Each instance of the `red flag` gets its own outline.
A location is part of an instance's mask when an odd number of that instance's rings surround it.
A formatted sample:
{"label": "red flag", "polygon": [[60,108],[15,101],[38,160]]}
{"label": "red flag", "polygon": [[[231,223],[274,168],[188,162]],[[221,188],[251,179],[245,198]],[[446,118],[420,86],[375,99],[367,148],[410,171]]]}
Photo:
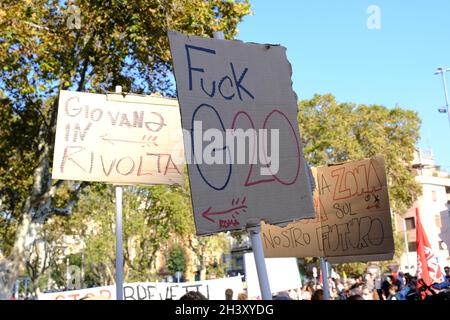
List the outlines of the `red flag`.
{"label": "red flag", "polygon": [[323,280],[322,269],[320,272],[320,277],[319,282],[323,288]]}
{"label": "red flag", "polygon": [[418,208],[416,208],[416,228],[417,236],[416,234],[417,256],[417,279],[423,279],[425,283],[429,286],[435,283],[440,283],[443,277],[436,257],[433,252],[420,219],[420,216]]}

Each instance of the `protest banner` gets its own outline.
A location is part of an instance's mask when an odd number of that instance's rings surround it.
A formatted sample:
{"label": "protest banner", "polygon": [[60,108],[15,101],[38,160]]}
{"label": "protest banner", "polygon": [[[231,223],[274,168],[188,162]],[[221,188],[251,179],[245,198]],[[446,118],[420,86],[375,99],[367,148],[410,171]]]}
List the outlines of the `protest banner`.
{"label": "protest banner", "polygon": [[[124,300],[167,300],[165,299],[178,300],[189,291],[198,291],[204,295],[208,300],[225,300],[225,289],[233,289],[233,298],[236,299],[238,294],[244,291],[242,280],[240,276],[235,277],[223,278],[211,280],[207,280],[191,282],[172,283],[162,282],[150,282],[128,283],[124,284],[123,289]],[[39,300],[79,300],[83,298],[97,297],[101,297],[107,300],[116,300],[116,291],[115,286],[103,286],[86,289],[58,292],[40,294],[38,297]]]}
{"label": "protest banner", "polygon": [[286,57],[285,47],[205,38],[194,36],[186,36],[174,31],[169,31],[169,38],[172,55],[183,129],[194,215],[197,234],[204,235],[230,230],[241,229],[257,224],[262,220],[272,223],[281,223],[314,216],[311,187],[303,154],[297,119],[297,97],[292,89],[291,76],[291,67]]}
{"label": "protest banner", "polygon": [[60,92],[52,175],[52,179],[57,179],[106,182],[110,183],[150,185],[157,184],[183,184],[184,154],[179,109],[176,100],[159,97],[115,94],[106,95],[66,91]]}
{"label": "protest banner", "polygon": [[314,257],[323,256],[334,261],[348,262],[368,259],[374,260],[385,260],[393,256],[394,246],[384,160],[380,155],[374,158],[357,161],[353,161],[341,164],[319,167],[313,170],[316,186],[314,201],[317,217],[313,219],[307,219],[293,223],[283,228],[264,224],[261,235],[266,257]]}

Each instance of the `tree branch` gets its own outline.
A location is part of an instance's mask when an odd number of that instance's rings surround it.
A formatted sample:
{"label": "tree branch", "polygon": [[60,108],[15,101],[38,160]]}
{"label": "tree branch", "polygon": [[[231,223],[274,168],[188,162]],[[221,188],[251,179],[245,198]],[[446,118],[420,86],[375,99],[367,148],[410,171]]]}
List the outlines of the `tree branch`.
{"label": "tree branch", "polygon": [[53,32],[55,31],[45,26],[41,26],[31,22],[25,21],[21,21],[24,23],[30,26],[39,30],[46,30],[48,31]]}
{"label": "tree branch", "polygon": [[81,91],[84,90],[85,82],[86,75],[88,67],[88,59],[85,59],[83,62],[83,64],[80,76],[80,80],[77,91]]}
{"label": "tree branch", "polygon": [[[25,98],[29,103],[28,106],[29,106],[38,113],[41,118],[43,123],[47,129],[48,131],[50,128],[50,127],[45,116],[42,112],[41,108],[38,106],[36,106],[36,104],[32,99],[31,97],[27,95]],[[15,110],[19,112],[21,112],[17,110],[17,109]]]}
{"label": "tree branch", "polygon": [[73,197],[64,208],[57,208],[53,207],[49,215],[53,214],[61,216],[67,216],[71,214],[73,210],[73,209],[78,202],[82,190],[90,184],[87,182],[81,182],[81,183],[74,185],[76,186],[70,190],[73,191]]}

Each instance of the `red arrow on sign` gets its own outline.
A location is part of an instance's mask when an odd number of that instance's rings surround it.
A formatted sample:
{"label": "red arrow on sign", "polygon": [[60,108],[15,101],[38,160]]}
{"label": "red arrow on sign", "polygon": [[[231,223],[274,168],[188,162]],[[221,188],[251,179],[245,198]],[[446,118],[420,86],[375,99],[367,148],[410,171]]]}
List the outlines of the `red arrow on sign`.
{"label": "red arrow on sign", "polygon": [[[230,209],[222,211],[211,212],[212,207],[210,207],[203,212],[202,215],[204,218],[212,222],[215,222],[215,220],[211,218],[210,217],[210,216],[217,215],[221,215],[225,214],[242,209],[246,209],[247,207],[247,205],[241,205],[239,206],[230,208]],[[235,213],[239,214],[239,212],[237,212]]]}

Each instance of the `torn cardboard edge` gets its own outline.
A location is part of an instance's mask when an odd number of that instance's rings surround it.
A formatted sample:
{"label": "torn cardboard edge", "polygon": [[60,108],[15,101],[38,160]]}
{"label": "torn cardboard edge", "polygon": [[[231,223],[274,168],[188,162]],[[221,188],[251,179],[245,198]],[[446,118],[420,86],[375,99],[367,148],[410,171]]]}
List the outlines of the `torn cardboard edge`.
{"label": "torn cardboard edge", "polygon": [[174,35],[187,37],[188,39],[192,38],[207,39],[211,39],[223,41],[235,42],[245,44],[257,45],[259,46],[261,45],[266,46],[267,49],[270,49],[270,47],[281,47],[286,49],[286,47],[285,47],[280,44],[260,43],[252,42],[247,42],[242,40],[236,39],[231,40],[227,39],[223,39],[209,38],[203,36],[191,35],[185,34],[176,30],[171,29],[167,29],[167,35]]}
{"label": "torn cardboard edge", "polygon": [[[189,99],[197,100],[200,96],[193,93],[184,97],[185,92],[192,91],[192,88],[187,89],[187,78],[182,68],[186,66],[185,51],[185,47],[189,45],[205,47],[204,50],[211,50],[223,47],[228,50],[244,46],[246,50],[255,52],[251,57],[256,57],[260,54],[275,54],[276,59],[272,63],[280,63],[283,68],[282,76],[283,82],[283,87],[275,92],[285,98],[282,101],[290,113],[298,109],[298,97],[292,86],[292,66],[287,58],[287,48],[281,45],[263,44],[238,40],[233,40],[217,39],[192,35],[186,35],[178,31],[168,29],[167,32],[172,55],[172,60],[174,67],[174,76],[177,84],[176,88],[179,100],[181,114],[187,108],[193,108],[193,106],[189,106]],[[197,235],[204,236],[222,232],[237,230],[244,230],[249,227],[260,224],[261,220],[279,224],[287,224],[300,218],[306,216],[313,218],[315,214],[311,204],[305,205],[306,209],[302,210],[302,197],[305,198],[304,204],[308,202],[306,196],[302,193],[308,193],[308,199],[313,191],[313,186],[311,174],[303,171],[308,168],[305,167],[300,169],[302,174],[306,173],[307,178],[302,183],[308,183],[308,187],[295,192],[300,195],[295,202],[294,208],[290,208],[283,213],[279,210],[273,214],[273,218],[263,214],[258,215],[252,212],[251,218],[262,217],[256,221],[241,220],[240,226],[211,227],[207,226],[203,220],[197,218],[202,214],[201,210],[206,209],[207,207],[197,210],[195,204],[196,199],[192,196],[192,202]],[[301,146],[301,135],[298,128],[298,120],[296,116],[290,121],[295,121],[296,130],[293,130],[296,135],[296,140],[300,141],[299,145]],[[204,99],[213,99],[214,94],[210,94],[203,89],[205,95]],[[188,164],[188,172],[192,194],[192,177],[190,167]],[[226,56],[232,59],[234,50],[230,50]],[[270,53],[264,49],[269,50],[273,47],[278,49]],[[301,152],[300,157],[304,162],[303,152]],[[218,190],[207,182],[205,183],[216,190]],[[300,211],[300,215],[294,214],[290,212],[296,213]],[[186,117],[190,118],[188,111]],[[203,192],[205,186],[201,185]],[[295,198],[294,192],[291,192],[293,197]],[[212,212],[217,215],[220,212]],[[308,213],[302,215],[303,211]],[[253,59],[248,59],[248,61],[253,61]],[[202,68],[206,68],[207,63]],[[207,73],[202,76],[207,77]],[[186,98],[186,103],[182,100]],[[213,199],[210,203],[215,203]]]}

